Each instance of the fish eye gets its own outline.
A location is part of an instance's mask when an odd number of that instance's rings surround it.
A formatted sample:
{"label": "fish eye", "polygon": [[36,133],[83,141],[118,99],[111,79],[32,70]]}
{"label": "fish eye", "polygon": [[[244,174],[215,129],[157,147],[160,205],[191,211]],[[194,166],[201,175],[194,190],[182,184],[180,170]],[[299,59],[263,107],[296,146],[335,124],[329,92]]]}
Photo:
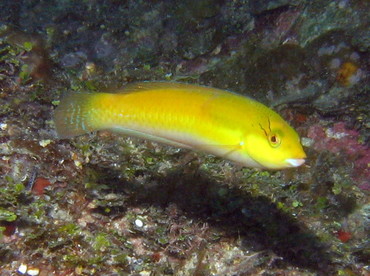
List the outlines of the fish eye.
{"label": "fish eye", "polygon": [[279,136],[275,133],[270,133],[272,134],[269,134],[268,138],[269,142],[272,147],[277,147],[281,144],[281,140]]}

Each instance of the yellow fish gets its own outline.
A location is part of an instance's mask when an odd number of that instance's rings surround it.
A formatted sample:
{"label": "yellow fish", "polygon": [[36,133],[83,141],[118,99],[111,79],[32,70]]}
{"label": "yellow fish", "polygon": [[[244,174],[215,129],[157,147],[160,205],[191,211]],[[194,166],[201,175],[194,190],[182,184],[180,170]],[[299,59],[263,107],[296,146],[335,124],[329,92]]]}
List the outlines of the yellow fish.
{"label": "yellow fish", "polygon": [[298,134],[276,113],[262,104],[252,99],[227,91],[214,88],[183,83],[161,82],[143,82],[129,85],[116,93],[76,93],[68,95],[63,99],[55,111],[55,124],[59,138],[67,138],[93,131],[106,129],[179,147],[200,150],[230,160],[247,167],[274,169],[280,169],[299,166],[304,163],[306,156],[301,145]]}

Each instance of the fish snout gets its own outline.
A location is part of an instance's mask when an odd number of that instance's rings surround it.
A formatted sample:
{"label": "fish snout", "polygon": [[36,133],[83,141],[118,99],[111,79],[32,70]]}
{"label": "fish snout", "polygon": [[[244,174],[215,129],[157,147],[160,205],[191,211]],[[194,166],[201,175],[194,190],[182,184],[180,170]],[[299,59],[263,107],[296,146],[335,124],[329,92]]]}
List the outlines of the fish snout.
{"label": "fish snout", "polygon": [[287,164],[288,163],[291,167],[298,167],[304,164],[305,163],[305,159],[301,158],[296,158],[298,159],[291,158],[293,159],[287,159],[285,160]]}

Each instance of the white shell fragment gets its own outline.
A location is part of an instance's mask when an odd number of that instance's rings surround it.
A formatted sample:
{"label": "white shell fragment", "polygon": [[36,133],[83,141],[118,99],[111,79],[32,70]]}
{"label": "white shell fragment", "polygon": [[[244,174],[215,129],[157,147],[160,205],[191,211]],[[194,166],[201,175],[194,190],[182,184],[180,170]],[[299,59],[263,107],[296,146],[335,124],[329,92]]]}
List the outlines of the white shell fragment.
{"label": "white shell fragment", "polygon": [[39,141],[39,145],[43,147],[45,147],[51,143],[51,140],[49,139],[45,140],[43,140]]}
{"label": "white shell fragment", "polygon": [[144,225],[143,221],[139,219],[136,219],[135,221],[135,225],[140,228],[142,228]]}
{"label": "white shell fragment", "polygon": [[37,268],[31,268],[27,270],[27,275],[34,276],[40,275],[39,274],[40,270]]}
{"label": "white shell fragment", "polygon": [[25,274],[27,271],[27,265],[25,264],[21,264],[18,269],[17,271],[21,274]]}

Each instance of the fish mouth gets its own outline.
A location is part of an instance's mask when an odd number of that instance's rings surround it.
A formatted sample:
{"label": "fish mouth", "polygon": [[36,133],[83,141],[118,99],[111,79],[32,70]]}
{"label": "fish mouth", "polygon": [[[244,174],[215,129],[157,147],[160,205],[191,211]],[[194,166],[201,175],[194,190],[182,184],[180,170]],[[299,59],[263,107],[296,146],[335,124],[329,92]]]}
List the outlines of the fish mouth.
{"label": "fish mouth", "polygon": [[305,159],[301,159],[300,158],[296,159],[286,159],[285,162],[289,164],[292,167],[297,167],[303,165],[305,163]]}

